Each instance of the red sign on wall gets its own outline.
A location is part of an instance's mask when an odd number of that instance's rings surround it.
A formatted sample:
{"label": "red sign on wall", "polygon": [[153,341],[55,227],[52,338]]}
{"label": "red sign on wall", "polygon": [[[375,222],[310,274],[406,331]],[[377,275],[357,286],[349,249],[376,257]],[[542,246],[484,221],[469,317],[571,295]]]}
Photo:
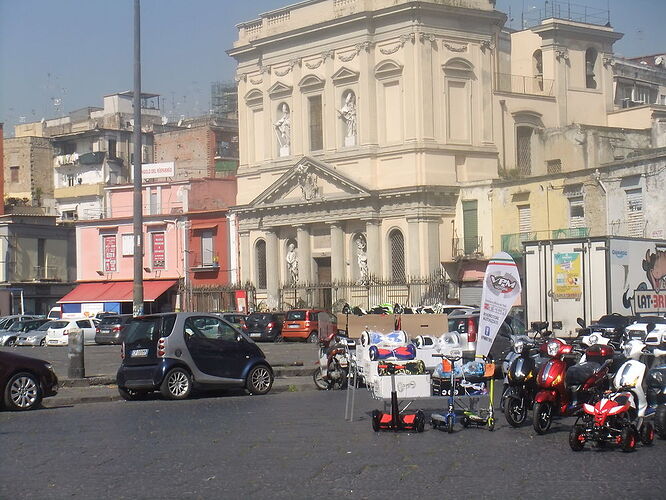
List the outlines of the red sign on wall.
{"label": "red sign on wall", "polygon": [[165,269],[165,236],[163,232],[157,232],[155,233],[151,233],[152,241],[152,266],[153,270],[158,270]]}
{"label": "red sign on wall", "polygon": [[115,272],[117,269],[117,254],[116,239],[115,235],[110,236],[103,236],[104,268],[104,272]]}

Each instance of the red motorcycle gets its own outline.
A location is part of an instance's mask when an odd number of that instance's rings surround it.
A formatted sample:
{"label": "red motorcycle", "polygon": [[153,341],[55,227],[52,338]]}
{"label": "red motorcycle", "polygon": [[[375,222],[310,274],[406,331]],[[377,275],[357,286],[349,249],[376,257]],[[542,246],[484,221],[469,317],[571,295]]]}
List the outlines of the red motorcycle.
{"label": "red motorcycle", "polygon": [[554,416],[571,416],[580,412],[583,404],[596,401],[609,386],[608,374],[613,355],[613,348],[607,345],[595,345],[588,348],[585,352],[585,362],[571,366],[574,359],[570,356],[574,347],[558,339],[551,339],[540,347],[542,354],[552,358],[541,367],[537,376],[537,383],[538,391],[535,396],[533,410],[533,426],[538,435],[545,434],[550,428]]}

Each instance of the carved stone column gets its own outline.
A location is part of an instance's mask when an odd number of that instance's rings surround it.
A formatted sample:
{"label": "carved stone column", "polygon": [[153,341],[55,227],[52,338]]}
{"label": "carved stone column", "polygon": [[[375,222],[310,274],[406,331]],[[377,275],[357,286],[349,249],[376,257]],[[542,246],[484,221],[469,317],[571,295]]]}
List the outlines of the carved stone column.
{"label": "carved stone column", "polygon": [[380,225],[381,221],[378,219],[370,219],[366,220],[366,224],[367,258],[369,275],[377,277],[382,277],[381,255],[380,248]]}
{"label": "carved stone column", "polygon": [[251,280],[251,260],[250,239],[250,235],[249,231],[239,232],[240,244],[240,278],[241,284],[244,284]]}
{"label": "carved stone column", "polygon": [[344,281],[346,278],[345,253],[344,242],[344,231],[343,231],[341,222],[330,223],[331,249],[331,277],[334,282]]}
{"label": "carved stone column", "polygon": [[312,281],[312,264],[311,251],[310,230],[308,226],[297,226],[297,233],[298,255],[299,279],[300,282],[309,283]]}
{"label": "carved stone column", "polygon": [[407,237],[408,241],[408,263],[407,271],[410,276],[421,276],[420,255],[420,235],[418,218],[407,218],[408,226],[408,233]]}
{"label": "carved stone column", "polygon": [[426,256],[424,273],[430,274],[439,270],[441,265],[440,244],[439,231],[441,220],[439,217],[429,217],[423,219],[423,223],[425,226],[425,242]]}
{"label": "carved stone column", "polygon": [[265,230],[266,242],[266,280],[269,303],[269,307],[277,307],[278,303],[280,272],[279,259],[278,238],[275,230],[271,228]]}

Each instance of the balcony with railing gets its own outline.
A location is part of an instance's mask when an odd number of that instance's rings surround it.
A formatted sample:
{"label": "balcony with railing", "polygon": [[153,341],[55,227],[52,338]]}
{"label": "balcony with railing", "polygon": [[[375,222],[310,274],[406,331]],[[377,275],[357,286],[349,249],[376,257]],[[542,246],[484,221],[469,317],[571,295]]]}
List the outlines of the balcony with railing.
{"label": "balcony with railing", "polygon": [[453,244],[452,253],[454,259],[460,259],[483,256],[483,239],[481,235],[472,237],[454,238],[452,241]]}
{"label": "balcony with railing", "polygon": [[205,272],[216,271],[220,268],[218,255],[215,255],[210,258],[203,259],[199,256],[196,256],[190,264],[190,268],[192,272]]}
{"label": "balcony with railing", "polygon": [[59,267],[55,266],[33,266],[33,280],[38,281],[61,281],[62,275],[62,271]]}
{"label": "balcony with railing", "polygon": [[502,251],[506,252],[515,257],[521,257],[523,250],[522,243],[527,241],[546,240],[553,240],[573,238],[584,238],[589,236],[590,232],[590,228],[584,227],[579,228],[565,228],[550,230],[505,234],[501,236],[501,243]]}
{"label": "balcony with railing", "polygon": [[554,80],[546,79],[540,76],[526,76],[503,73],[498,73],[496,76],[497,91],[507,93],[553,97],[553,88]]}

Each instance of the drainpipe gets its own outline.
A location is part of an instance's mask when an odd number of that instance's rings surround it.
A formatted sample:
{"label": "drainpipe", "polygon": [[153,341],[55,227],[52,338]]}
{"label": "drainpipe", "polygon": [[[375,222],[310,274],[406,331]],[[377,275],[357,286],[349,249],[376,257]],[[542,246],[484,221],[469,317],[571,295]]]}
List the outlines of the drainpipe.
{"label": "drainpipe", "polygon": [[604,192],[605,204],[606,226],[606,235],[610,237],[610,233],[609,229],[610,225],[608,197],[607,189],[605,185],[601,180],[601,175],[597,168],[594,173],[594,177],[596,181],[603,191]]}

